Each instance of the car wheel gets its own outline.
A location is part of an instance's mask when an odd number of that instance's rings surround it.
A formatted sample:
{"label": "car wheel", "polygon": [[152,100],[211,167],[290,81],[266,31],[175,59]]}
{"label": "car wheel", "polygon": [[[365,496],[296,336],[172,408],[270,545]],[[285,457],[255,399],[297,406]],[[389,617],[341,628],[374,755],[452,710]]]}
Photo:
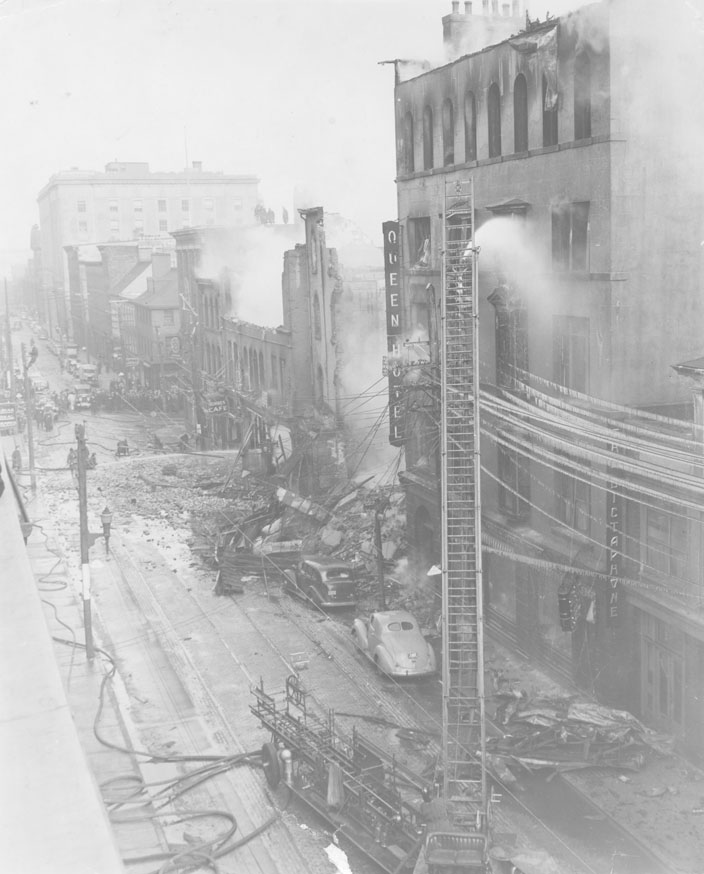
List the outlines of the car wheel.
{"label": "car wheel", "polygon": [[262,765],[268,785],[273,789],[277,787],[281,779],[281,764],[279,758],[277,749],[274,743],[270,742],[264,744],[261,751],[261,755]]}

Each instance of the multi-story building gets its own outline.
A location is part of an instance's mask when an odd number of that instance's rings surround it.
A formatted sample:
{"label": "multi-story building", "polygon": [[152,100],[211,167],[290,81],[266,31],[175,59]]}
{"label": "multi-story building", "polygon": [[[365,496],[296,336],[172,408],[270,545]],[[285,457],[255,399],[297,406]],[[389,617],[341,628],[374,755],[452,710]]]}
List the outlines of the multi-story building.
{"label": "multi-story building", "polygon": [[68,315],[70,308],[65,298],[68,281],[63,249],[69,245],[138,239],[142,237],[168,237],[170,232],[184,227],[222,225],[235,227],[253,223],[258,202],[258,179],[250,175],[234,175],[203,170],[201,162],[193,162],[192,168],[179,172],[151,172],[147,162],[114,162],[106,165],[104,172],[71,170],[55,174],[38,194],[42,259],[42,282],[45,300],[53,301],[56,312],[47,313],[47,323],[59,325],[64,334],[71,330]]}
{"label": "multi-story building", "polygon": [[[441,360],[441,309],[445,191],[459,182],[473,181],[478,272],[479,368],[488,401],[482,421],[484,568],[488,619],[493,628],[534,657],[567,674],[608,701],[629,707],[700,752],[704,713],[693,692],[704,679],[704,622],[683,619],[682,576],[689,579],[689,594],[702,584],[701,563],[690,543],[700,542],[701,523],[694,513],[683,524],[671,484],[654,504],[634,488],[615,493],[603,482],[616,454],[576,456],[589,426],[576,423],[577,408],[592,409],[606,447],[610,428],[619,434],[619,452],[645,457],[618,429],[628,406],[675,413],[688,401],[686,388],[673,374],[671,362],[699,356],[704,317],[700,296],[704,271],[700,244],[704,199],[699,166],[704,129],[699,102],[675,98],[689,93],[702,52],[686,53],[693,24],[686,10],[647,10],[624,0],[587,6],[561,18],[527,24],[494,44],[476,45],[486,21],[455,5],[443,22],[449,63],[422,71],[397,61],[395,86],[398,216],[401,231],[400,280],[404,337],[426,349],[406,375],[407,422],[405,489],[415,568],[420,577],[441,555],[438,365]],[[547,396],[562,399],[554,433],[571,421],[573,437],[557,439],[543,418],[538,432],[533,407],[545,405]],[[559,613],[575,571],[579,608],[573,629]],[[616,608],[610,585],[631,574]],[[666,60],[661,51],[664,32],[673,37]]]}

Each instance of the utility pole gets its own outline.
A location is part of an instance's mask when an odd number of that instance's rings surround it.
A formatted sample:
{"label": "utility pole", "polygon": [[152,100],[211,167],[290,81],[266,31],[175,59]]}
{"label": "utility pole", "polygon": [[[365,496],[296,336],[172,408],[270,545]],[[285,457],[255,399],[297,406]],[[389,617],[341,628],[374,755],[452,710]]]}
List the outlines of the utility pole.
{"label": "utility pole", "polygon": [[375,545],[377,561],[377,571],[380,594],[380,609],[385,611],[387,606],[386,602],[384,578],[384,561],[382,545],[381,523],[387,503],[384,499],[377,502],[375,510],[374,523]]}
{"label": "utility pole", "polygon": [[159,327],[156,325],[155,330],[156,334],[157,350],[159,365],[159,388],[162,404],[162,411],[166,412],[166,401],[164,387],[164,371],[163,348],[163,340],[161,336]]}
{"label": "utility pole", "polygon": [[94,652],[92,630],[90,565],[89,564],[89,539],[87,511],[87,469],[86,465],[88,454],[85,436],[85,426],[81,424],[75,424],[75,433],[78,445],[77,452],[77,468],[80,526],[80,542],[84,620],[86,655],[90,662],[94,657]]}
{"label": "utility pole", "polygon": [[6,345],[7,361],[8,383],[4,388],[10,388],[13,400],[16,400],[16,392],[13,357],[10,315],[8,290],[6,277],[4,280],[5,302],[6,328]]}
{"label": "utility pole", "polygon": [[23,381],[28,447],[28,452],[30,475],[31,492],[36,492],[36,475],[34,455],[33,424],[34,405],[33,404],[33,389],[29,379],[28,372],[37,356],[33,352],[29,362],[27,362],[25,345],[21,343],[21,350],[23,370]]}

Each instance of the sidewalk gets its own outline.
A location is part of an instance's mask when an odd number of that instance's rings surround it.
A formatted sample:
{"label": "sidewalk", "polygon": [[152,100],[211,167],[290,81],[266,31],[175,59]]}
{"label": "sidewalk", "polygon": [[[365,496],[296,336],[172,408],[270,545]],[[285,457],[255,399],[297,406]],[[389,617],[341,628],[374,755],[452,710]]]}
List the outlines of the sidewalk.
{"label": "sidewalk", "polygon": [[[704,874],[704,816],[698,813],[704,806],[704,772],[674,753],[667,757],[650,759],[640,771],[623,769],[594,767],[560,773],[558,778],[570,786],[594,808],[594,815],[610,820],[674,874]],[[526,690],[528,698],[573,697],[588,701],[587,696],[556,681],[492,639],[487,647],[486,664],[496,671],[502,672],[514,690]]]}
{"label": "sidewalk", "polygon": [[[183,649],[179,633],[166,621],[159,604],[142,584],[140,560],[121,547],[119,534],[114,531],[111,545],[117,554],[105,555],[102,538],[91,547],[93,637],[96,645],[113,655],[119,675],[107,684],[98,729],[101,736],[116,746],[144,751],[157,756],[234,756],[247,750],[238,737],[237,726],[224,718],[205,683]],[[304,874],[331,870],[319,846],[306,846],[307,834],[293,836],[284,818],[275,811],[258,767],[240,766],[206,780],[163,809],[187,815],[193,809],[213,811],[206,821],[149,820],[144,807],[130,813],[141,817],[136,823],[110,819],[123,861],[185,850],[191,845],[219,837],[226,828],[218,811],[228,811],[237,821],[233,842],[264,831],[217,862],[223,874]],[[97,784],[121,778],[102,793],[105,797],[139,784],[178,780],[204,762],[155,762],[102,745],[93,732],[103,680],[111,663],[98,652],[90,665],[84,649],[56,642],[55,653],[78,734]],[[71,526],[68,543],[51,536],[51,520],[40,521],[44,515],[39,499],[29,505],[31,519],[40,523],[31,534],[27,549],[42,599],[52,605],[44,608],[51,635],[70,643],[73,629],[78,643],[83,643],[83,605],[78,590],[78,525]],[[153,872],[162,862],[153,860],[127,866],[135,874]],[[161,574],[168,583],[173,579],[171,570],[149,564],[150,579]],[[249,701],[249,679],[239,678],[241,700]],[[98,520],[89,511],[89,531],[99,529]],[[258,736],[256,748],[264,741]]]}
{"label": "sidewalk", "polygon": [[[93,776],[103,796],[116,794],[127,784],[131,789],[143,778],[135,756],[105,746],[95,737],[94,726],[101,700],[101,686],[110,666],[109,661],[98,653],[92,661],[88,661],[84,646],[73,647],[71,642],[84,643],[82,602],[70,582],[71,573],[57,543],[37,526],[28,540],[27,551],[51,637],[67,643],[53,642],[54,654],[78,736]],[[168,848],[157,824],[146,820],[138,822],[121,822],[111,818],[112,830],[122,858],[160,853]],[[101,735],[117,746],[130,749],[132,745],[129,731],[119,707],[112,684],[106,682],[99,725]],[[29,504],[30,518],[41,525],[44,516],[38,497]],[[155,869],[153,863],[130,866],[130,871],[140,874]],[[116,787],[102,788],[105,783],[121,777],[121,783]],[[99,640],[100,630],[98,626],[95,637]]]}
{"label": "sidewalk", "polygon": [[[43,608],[18,523],[17,509],[6,474],[6,489],[0,500],[0,564],[1,570],[0,609],[5,620],[0,638],[0,770],[2,777],[0,792],[0,839],[2,843],[3,871],[12,874],[118,874],[123,868],[113,832],[78,737],[44,619]],[[34,530],[33,537],[40,541],[40,532]],[[0,441],[7,452],[7,441]]]}

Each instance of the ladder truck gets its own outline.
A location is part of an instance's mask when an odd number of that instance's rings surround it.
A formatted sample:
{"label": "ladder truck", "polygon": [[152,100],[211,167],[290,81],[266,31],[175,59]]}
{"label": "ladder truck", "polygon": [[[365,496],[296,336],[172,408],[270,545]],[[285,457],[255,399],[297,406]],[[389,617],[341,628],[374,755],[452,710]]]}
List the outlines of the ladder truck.
{"label": "ladder truck", "polygon": [[483,630],[480,496],[478,322],[478,306],[473,185],[471,181],[446,181],[444,198],[441,325],[441,443],[442,589],[442,798],[446,815],[440,825],[429,823],[423,852],[416,870],[424,865],[430,874],[483,874],[492,870],[489,855],[489,825],[490,803],[486,765],[486,730],[483,659]]}

